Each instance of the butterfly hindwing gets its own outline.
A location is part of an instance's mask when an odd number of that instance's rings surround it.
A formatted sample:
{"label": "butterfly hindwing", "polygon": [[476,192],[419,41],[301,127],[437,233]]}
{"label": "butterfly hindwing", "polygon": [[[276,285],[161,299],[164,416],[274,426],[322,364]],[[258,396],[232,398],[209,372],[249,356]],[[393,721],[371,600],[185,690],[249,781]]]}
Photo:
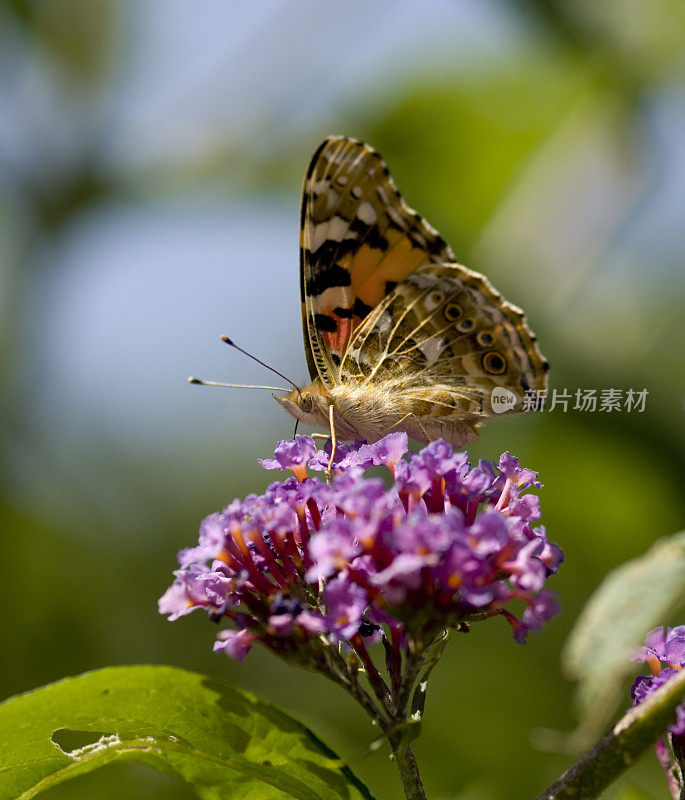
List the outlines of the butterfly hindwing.
{"label": "butterfly hindwing", "polygon": [[338,368],[355,329],[395,286],[422,265],[455,261],[454,255],[441,236],[403,201],[382,159],[371,147],[355,140],[343,137],[328,137],[320,146],[312,158],[304,181],[301,215],[301,282],[305,346],[310,374],[330,387],[337,383]]}
{"label": "butterfly hindwing", "polygon": [[[396,286],[363,322],[351,340],[340,368],[341,381],[359,387],[377,387],[392,394],[398,425],[400,420],[413,438],[426,441],[438,436],[462,444],[475,437],[477,425],[493,413],[489,398],[494,388],[503,386],[518,398],[510,411],[521,411],[525,394],[543,389],[546,385],[547,364],[541,355],[519,309],[505,301],[483,276],[457,264],[425,265]],[[347,409],[348,415],[355,415],[355,409]]]}

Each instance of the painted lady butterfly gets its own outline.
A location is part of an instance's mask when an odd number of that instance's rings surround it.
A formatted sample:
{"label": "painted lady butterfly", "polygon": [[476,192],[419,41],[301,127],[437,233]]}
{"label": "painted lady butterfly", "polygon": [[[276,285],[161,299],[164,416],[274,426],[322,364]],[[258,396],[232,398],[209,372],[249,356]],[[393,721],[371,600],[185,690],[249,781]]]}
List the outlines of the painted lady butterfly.
{"label": "painted lady butterfly", "polygon": [[403,431],[422,443],[441,437],[458,448],[477,439],[479,425],[493,414],[493,393],[504,391],[509,401],[508,413],[522,411],[524,395],[546,389],[548,364],[541,354],[521,310],[504,300],[483,276],[458,264],[451,250],[435,229],[404,203],[381,157],[370,146],[346,137],[328,137],[312,156],[304,182],[301,215],[301,283],[304,342],[312,384],[276,400],[303,423],[330,427],[336,438],[373,442],[392,431]]}

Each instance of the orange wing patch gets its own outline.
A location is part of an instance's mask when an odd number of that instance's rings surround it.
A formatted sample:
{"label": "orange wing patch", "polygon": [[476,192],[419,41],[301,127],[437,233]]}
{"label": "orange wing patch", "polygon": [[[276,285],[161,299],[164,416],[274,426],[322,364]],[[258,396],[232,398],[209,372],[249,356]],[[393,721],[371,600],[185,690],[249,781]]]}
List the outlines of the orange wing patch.
{"label": "orange wing patch", "polygon": [[389,243],[389,249],[381,255],[374,268],[365,272],[361,270],[357,271],[356,259],[351,269],[352,279],[352,286],[357,296],[367,305],[374,307],[383,299],[388,292],[387,283],[395,284],[400,282],[420,266],[426,263],[426,252],[415,247],[412,242],[406,235],[394,230],[385,233]]}
{"label": "orange wing patch", "polygon": [[403,201],[384,163],[376,151],[361,142],[343,137],[329,137],[318,148],[311,161],[305,178],[301,216],[301,282],[305,339],[310,373],[329,384],[331,370],[339,363],[356,328],[393,287],[423,264],[455,262],[454,255],[441,236]]}

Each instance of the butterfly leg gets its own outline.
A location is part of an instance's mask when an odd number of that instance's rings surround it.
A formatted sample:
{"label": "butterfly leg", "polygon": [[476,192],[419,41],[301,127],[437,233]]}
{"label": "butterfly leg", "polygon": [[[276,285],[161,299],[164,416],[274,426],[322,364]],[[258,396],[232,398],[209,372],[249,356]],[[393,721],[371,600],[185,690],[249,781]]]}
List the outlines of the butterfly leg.
{"label": "butterfly leg", "polygon": [[414,418],[418,426],[426,437],[426,442],[430,441],[430,437],[422,424],[420,419],[410,412],[405,414],[402,418],[392,425],[389,430],[398,426],[406,419],[412,417]]}
{"label": "butterfly leg", "polygon": [[331,454],[326,472],[327,482],[331,482],[333,473],[332,468],[337,444],[336,440],[334,422],[334,407],[331,403],[329,407],[329,417],[331,445]]}

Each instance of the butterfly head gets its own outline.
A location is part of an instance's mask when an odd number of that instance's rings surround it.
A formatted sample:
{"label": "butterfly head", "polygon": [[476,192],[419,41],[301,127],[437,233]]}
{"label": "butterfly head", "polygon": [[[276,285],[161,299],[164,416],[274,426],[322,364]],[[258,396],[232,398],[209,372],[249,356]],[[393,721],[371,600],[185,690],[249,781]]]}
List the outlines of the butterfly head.
{"label": "butterfly head", "polygon": [[294,389],[286,396],[273,395],[276,400],[295,418],[305,424],[328,426],[328,410],[329,402],[318,381],[310,386],[299,389]]}

